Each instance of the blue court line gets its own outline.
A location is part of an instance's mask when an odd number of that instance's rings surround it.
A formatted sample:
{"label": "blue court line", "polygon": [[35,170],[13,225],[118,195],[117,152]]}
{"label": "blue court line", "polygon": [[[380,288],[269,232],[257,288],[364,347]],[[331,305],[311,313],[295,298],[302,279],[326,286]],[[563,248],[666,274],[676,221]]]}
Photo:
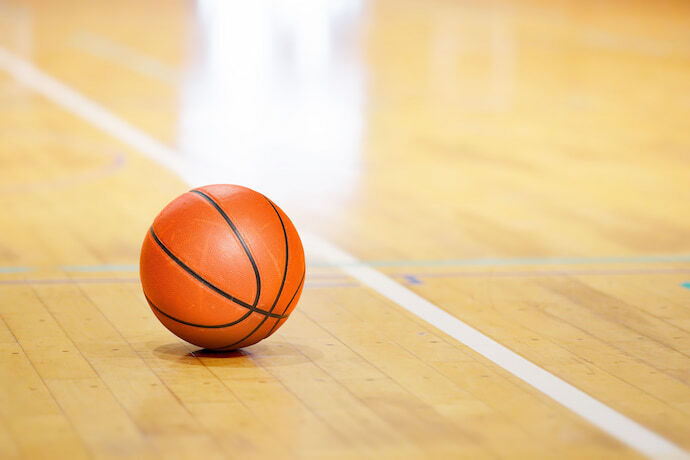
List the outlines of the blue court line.
{"label": "blue court line", "polygon": [[403,275],[403,277],[409,284],[413,284],[417,285],[422,284],[424,283],[416,276],[411,274],[410,274]]}
{"label": "blue court line", "polygon": [[685,288],[690,289],[690,282],[685,282],[680,285],[680,286]]}
{"label": "blue court line", "polygon": [[6,267],[0,267],[0,273],[21,273],[30,271],[30,267],[12,267],[8,266]]}
{"label": "blue court line", "polygon": [[[677,255],[618,256],[604,257],[549,257],[515,258],[487,258],[465,259],[432,259],[410,260],[385,260],[363,261],[351,264],[344,263],[339,265],[362,265],[386,267],[407,266],[500,266],[523,265],[558,265],[581,264],[601,264],[679,262],[690,262],[690,254],[680,254]],[[322,263],[309,263],[313,267],[332,267],[334,264]]]}

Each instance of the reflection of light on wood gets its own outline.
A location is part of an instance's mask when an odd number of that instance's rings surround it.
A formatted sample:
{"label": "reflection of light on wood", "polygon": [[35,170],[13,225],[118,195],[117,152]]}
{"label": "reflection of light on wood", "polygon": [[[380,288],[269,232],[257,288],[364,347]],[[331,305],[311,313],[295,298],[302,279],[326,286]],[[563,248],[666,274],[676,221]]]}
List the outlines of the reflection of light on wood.
{"label": "reflection of light on wood", "polygon": [[[71,187],[104,178],[120,171],[126,165],[126,158],[124,154],[108,144],[70,137],[38,130],[29,130],[2,133],[2,140],[6,147],[7,151],[0,151],[0,165],[12,169],[12,175],[3,179],[0,183],[0,194],[19,194],[37,192],[46,192],[53,193],[56,189]],[[66,171],[61,169],[59,165],[68,163],[71,167]]]}
{"label": "reflection of light on wood", "polygon": [[13,51],[17,55],[27,58],[31,57],[33,53],[33,19],[31,11],[27,5],[18,4],[0,0],[0,40],[8,49]]}
{"label": "reflection of light on wood", "polygon": [[[485,11],[473,11],[469,18],[463,18],[443,12],[433,15],[432,28],[430,36],[429,53],[430,88],[434,95],[442,104],[450,100],[470,110],[487,111],[504,111],[510,108],[513,87],[515,60],[515,45],[511,30],[510,11],[503,7],[497,7]],[[472,88],[458,86],[457,79],[459,72],[478,81]]]}
{"label": "reflection of light on wood", "polygon": [[288,2],[252,2],[230,3],[212,0],[199,2],[199,45],[201,58],[187,76],[181,102],[180,151],[201,168],[214,167],[217,182],[241,183],[276,197],[292,194],[302,202],[345,199],[358,168],[362,130],[363,76],[357,52],[347,48],[349,43],[342,35],[350,35],[361,8],[357,2]]}
{"label": "reflection of light on wood", "polygon": [[500,111],[504,111],[510,108],[513,90],[515,67],[515,40],[511,31],[511,25],[505,11],[497,9],[491,17],[490,29],[491,35],[491,83],[490,94],[491,104],[494,110]]}
{"label": "reflection of light on wood", "polygon": [[119,65],[167,84],[174,86],[179,83],[179,71],[160,60],[134,49],[108,39],[88,33],[81,32],[73,35],[72,40],[73,45],[81,50],[103,59],[117,63]]}

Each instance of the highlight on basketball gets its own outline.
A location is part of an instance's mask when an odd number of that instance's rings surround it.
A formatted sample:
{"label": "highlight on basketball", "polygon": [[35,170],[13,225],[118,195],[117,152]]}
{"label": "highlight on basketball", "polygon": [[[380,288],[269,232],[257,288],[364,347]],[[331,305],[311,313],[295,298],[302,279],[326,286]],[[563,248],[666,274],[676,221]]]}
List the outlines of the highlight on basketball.
{"label": "highlight on basketball", "polygon": [[690,453],[690,5],[687,1],[387,0],[120,0],[0,0],[0,460],[29,459],[689,459]]}

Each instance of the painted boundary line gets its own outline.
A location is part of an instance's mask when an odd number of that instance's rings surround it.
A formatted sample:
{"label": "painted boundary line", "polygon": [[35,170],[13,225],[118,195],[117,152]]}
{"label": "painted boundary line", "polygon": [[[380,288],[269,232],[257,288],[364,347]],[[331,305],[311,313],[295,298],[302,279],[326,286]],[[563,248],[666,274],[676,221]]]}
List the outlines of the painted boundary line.
{"label": "painted boundary line", "polygon": [[[410,260],[382,260],[358,261],[352,264],[382,267],[404,267],[408,266],[425,267],[467,266],[472,267],[483,267],[534,265],[587,265],[643,263],[681,263],[690,262],[690,254],[671,254],[667,255],[647,255],[625,256],[595,257],[542,257],[520,258],[490,258],[468,259],[432,259]],[[328,266],[328,264],[315,263],[314,266]]]}
{"label": "painted boundary line", "polygon": [[[656,458],[690,458],[688,454],[679,447],[520,356],[375,269],[361,264],[356,258],[317,236],[303,233],[303,238],[307,247],[368,287],[452,337],[542,392],[626,445],[645,455]],[[0,47],[0,67],[22,84],[32,89],[58,105],[168,168],[189,182],[188,171],[177,152],[159,142],[107,110],[18,57]]]}
{"label": "painted boundary line", "polygon": [[308,240],[308,245],[319,251],[340,266],[343,271],[443,332],[453,337],[473,350],[537,389],[625,444],[650,457],[657,458],[690,458],[683,450],[634,421],[619,413],[580,390],[529,361],[485,335],[373,268],[354,264],[355,258],[329,243],[320,239]]}

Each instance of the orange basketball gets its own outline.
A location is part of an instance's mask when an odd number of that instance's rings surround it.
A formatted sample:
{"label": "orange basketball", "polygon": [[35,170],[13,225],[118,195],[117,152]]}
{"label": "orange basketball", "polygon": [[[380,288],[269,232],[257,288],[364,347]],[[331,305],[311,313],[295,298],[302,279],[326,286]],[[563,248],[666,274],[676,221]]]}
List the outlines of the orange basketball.
{"label": "orange basketball", "polygon": [[181,195],[165,207],[155,219],[144,240],[140,260],[140,275],[144,293],[155,315],[175,335],[195,345],[209,349],[230,350],[252,345],[269,336],[282,325],[296,306],[302,290],[305,273],[304,253],[299,235],[287,215],[276,205],[263,195],[245,187],[221,184],[201,187]]}

